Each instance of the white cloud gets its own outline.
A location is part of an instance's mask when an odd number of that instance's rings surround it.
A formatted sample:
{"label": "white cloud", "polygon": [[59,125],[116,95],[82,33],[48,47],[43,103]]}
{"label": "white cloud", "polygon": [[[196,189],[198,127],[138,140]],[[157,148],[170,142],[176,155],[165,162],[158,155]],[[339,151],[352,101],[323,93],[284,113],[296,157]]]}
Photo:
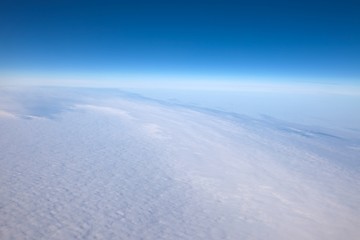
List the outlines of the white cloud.
{"label": "white cloud", "polygon": [[166,135],[163,130],[158,124],[151,123],[147,123],[143,125],[143,127],[146,133],[150,136],[154,138],[161,139],[169,139],[169,136]]}
{"label": "white cloud", "polygon": [[128,113],[128,112],[123,110],[110,107],[101,106],[91,105],[77,105],[76,104],[75,109],[82,109],[99,112],[116,116],[122,118],[130,120],[132,120],[135,118]]}
{"label": "white cloud", "polygon": [[308,136],[302,134],[310,131],[305,126],[268,120],[250,120],[220,112],[200,111],[192,108],[156,103],[139,98],[121,100],[103,99],[97,95],[93,98],[84,98],[78,93],[79,102],[69,112],[60,111],[61,118],[43,121],[22,119],[15,121],[0,121],[0,223],[0,237],[6,239],[82,239],[86,238],[119,239],[355,239],[359,236],[360,212],[357,207],[360,200],[360,195],[357,190],[360,183],[358,162],[360,152],[350,147],[358,146],[358,141],[341,135],[339,139],[324,134],[318,129]]}
{"label": "white cloud", "polygon": [[2,110],[0,110],[0,118],[15,118],[15,115],[9,112]]}

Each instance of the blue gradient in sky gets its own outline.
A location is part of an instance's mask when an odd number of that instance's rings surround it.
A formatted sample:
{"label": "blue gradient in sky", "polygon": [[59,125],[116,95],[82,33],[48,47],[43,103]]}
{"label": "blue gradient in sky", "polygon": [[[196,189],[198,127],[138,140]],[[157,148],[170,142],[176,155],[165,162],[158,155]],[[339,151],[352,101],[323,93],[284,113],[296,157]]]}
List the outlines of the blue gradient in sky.
{"label": "blue gradient in sky", "polygon": [[332,79],[339,81],[358,82],[360,77],[360,4],[356,1],[190,1],[41,1],[29,1],[3,0],[0,5],[0,73],[36,73],[49,72],[54,75],[78,73],[91,75],[104,73],[127,74],[153,74],[201,76],[229,76],[233,78],[247,76],[272,79],[283,78],[290,80],[299,79],[325,81]]}

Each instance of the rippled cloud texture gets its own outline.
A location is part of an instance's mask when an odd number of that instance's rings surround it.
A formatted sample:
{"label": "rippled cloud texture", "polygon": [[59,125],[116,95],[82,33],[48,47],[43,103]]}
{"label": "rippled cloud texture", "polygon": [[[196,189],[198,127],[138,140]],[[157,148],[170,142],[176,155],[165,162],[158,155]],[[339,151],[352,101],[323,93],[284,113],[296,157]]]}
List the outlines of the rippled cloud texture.
{"label": "rippled cloud texture", "polygon": [[359,236],[360,214],[358,206],[360,199],[359,179],[360,140],[354,135],[331,129],[309,126],[282,121],[271,118],[254,118],[236,113],[147,98],[137,95],[109,89],[51,88],[2,88],[0,110],[0,201],[0,239],[248,239],[355,239]]}

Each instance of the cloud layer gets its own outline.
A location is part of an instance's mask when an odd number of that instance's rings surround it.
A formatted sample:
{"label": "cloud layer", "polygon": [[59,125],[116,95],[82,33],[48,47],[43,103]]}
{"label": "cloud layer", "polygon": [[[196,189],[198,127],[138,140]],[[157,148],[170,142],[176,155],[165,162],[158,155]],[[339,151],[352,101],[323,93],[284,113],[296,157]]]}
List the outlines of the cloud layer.
{"label": "cloud layer", "polygon": [[246,239],[355,239],[359,234],[360,214],[358,207],[360,196],[359,161],[360,157],[359,140],[313,128],[269,119],[255,119],[240,115],[149,100],[141,97],[110,90],[52,89],[26,90],[3,90],[0,120],[0,197],[1,201],[0,216],[0,239]]}

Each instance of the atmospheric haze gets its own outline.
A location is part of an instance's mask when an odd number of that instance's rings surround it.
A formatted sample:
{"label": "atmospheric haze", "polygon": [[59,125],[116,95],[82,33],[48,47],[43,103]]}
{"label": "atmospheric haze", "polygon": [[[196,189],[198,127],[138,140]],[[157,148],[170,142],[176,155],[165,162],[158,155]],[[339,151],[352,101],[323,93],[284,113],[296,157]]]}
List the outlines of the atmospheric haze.
{"label": "atmospheric haze", "polygon": [[360,161],[360,145],[359,130],[354,129],[343,131],[326,127],[279,120],[268,116],[258,117],[243,115],[239,112],[189,104],[176,101],[159,100],[113,89],[37,87],[27,88],[2,87],[0,94],[0,239],[302,239],[357,239],[360,235]]}

